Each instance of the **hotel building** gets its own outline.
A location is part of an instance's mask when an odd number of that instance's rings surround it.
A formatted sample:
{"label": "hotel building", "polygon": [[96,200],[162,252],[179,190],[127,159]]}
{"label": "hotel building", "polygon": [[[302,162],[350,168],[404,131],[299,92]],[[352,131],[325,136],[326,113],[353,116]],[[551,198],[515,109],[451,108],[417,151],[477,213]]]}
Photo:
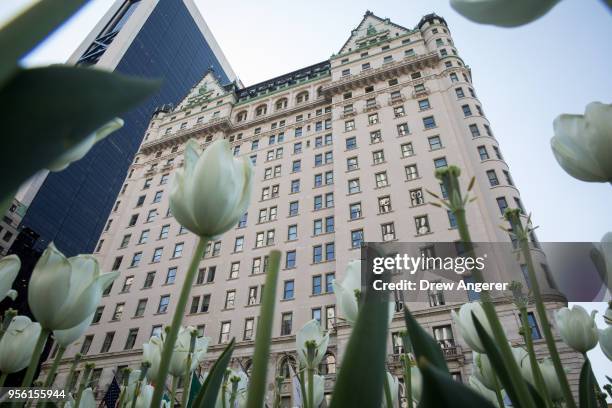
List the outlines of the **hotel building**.
{"label": "hotel building", "polygon": [[[506,224],[501,214],[508,207],[522,207],[519,192],[513,182],[501,148],[472,83],[472,72],[459,54],[444,18],[433,14],[424,16],[412,30],[367,12],[341,49],[330,59],[243,89],[219,80],[211,70],[175,108],[156,109],[94,251],[104,271],[117,270],[121,274],[104,298],[86,335],[68,350],[57,380],[63,383],[70,360],[77,351],[96,364],[93,382],[102,392],[119,368],[140,366],[142,344],[169,323],[197,238],[178,224],[168,209],[169,179],[182,164],[185,141],[195,139],[204,148],[216,139],[227,138],[236,156],[246,156],[254,163],[253,194],[248,210],[236,227],[208,246],[193,288],[183,324],[194,326],[211,339],[210,358],[202,367],[207,370],[232,336],[237,342],[231,365],[249,370],[269,252],[273,247],[282,251],[268,380],[271,390],[275,375],[289,376],[288,364],[295,362],[295,333],[309,320],[315,317],[330,334],[329,350],[320,368],[330,391],[352,330],[336,307],[331,281],[342,278],[348,261],[359,258],[361,242],[455,242],[459,237],[454,220],[445,209],[429,205],[426,189],[444,195],[434,170],[452,164],[461,167],[463,187],[475,176],[472,193],[479,199],[468,205],[467,216],[474,242],[511,242],[511,237],[498,226]],[[454,377],[465,382],[471,373],[471,354],[449,314],[461,304],[445,302],[444,293],[427,293],[422,301],[409,306],[421,324],[440,344]],[[397,312],[391,324],[388,346],[388,368],[399,373],[402,346],[397,333],[404,328],[403,315]],[[519,343],[519,316],[510,299],[497,299],[497,307],[510,339]],[[543,291],[551,311],[566,304],[540,267]],[[580,359],[559,342],[559,348],[572,371],[569,378],[575,386]],[[528,315],[539,354],[545,353],[537,318],[532,311]],[[283,406],[290,406],[290,380],[283,384]],[[541,258],[533,236],[534,253]]]}

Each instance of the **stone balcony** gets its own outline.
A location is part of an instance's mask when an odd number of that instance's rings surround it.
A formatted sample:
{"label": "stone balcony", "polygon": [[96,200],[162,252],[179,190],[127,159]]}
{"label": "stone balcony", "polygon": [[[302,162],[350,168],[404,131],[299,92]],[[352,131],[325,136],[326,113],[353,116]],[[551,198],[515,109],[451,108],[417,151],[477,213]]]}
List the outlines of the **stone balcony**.
{"label": "stone balcony", "polygon": [[378,68],[373,68],[366,70],[354,75],[343,76],[337,80],[329,82],[321,87],[322,94],[329,96],[336,94],[345,92],[370,85],[379,81],[392,79],[404,74],[417,71],[426,67],[434,67],[439,61],[439,56],[435,51],[421,55],[409,56],[397,61],[389,62]]}

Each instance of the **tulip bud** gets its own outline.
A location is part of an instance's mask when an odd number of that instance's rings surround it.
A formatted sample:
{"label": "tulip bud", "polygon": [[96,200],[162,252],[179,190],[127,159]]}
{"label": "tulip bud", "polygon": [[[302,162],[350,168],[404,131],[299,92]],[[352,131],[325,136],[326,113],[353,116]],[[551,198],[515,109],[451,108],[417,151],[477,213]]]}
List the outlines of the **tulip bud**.
{"label": "tulip bud", "polygon": [[505,27],[514,27],[526,24],[535,20],[548,12],[559,0],[451,0],[451,7],[466,18],[476,23],[493,25]]}
{"label": "tulip bud", "polygon": [[252,165],[248,158],[234,158],[226,140],[216,140],[201,153],[198,143],[192,139],[186,143],[185,152],[185,167],[177,170],[172,181],[170,196],[170,206],[172,214],[181,225],[197,235],[213,239],[234,227],[247,209],[250,199],[252,187]]}
{"label": "tulip bud", "polygon": [[[188,356],[189,357],[193,327],[181,327],[179,331],[177,339],[174,346],[174,350],[170,362],[169,373],[176,377],[182,377],[188,368],[187,365],[189,362]],[[203,360],[208,347],[209,339],[204,337],[195,339],[194,349],[189,368],[190,371],[194,371],[198,364]]]}
{"label": "tulip bud", "polygon": [[496,387],[496,378],[495,371],[487,355],[475,352],[473,352],[473,375],[486,387],[491,390],[495,391]]}
{"label": "tulip bud", "polygon": [[161,355],[163,350],[164,344],[160,338],[156,336],[152,336],[148,343],[143,343],[143,362],[149,363],[149,367],[147,371],[147,377],[152,381],[156,380],[158,373],[159,367],[161,360]]}
{"label": "tulip bud", "polygon": [[[303,367],[317,367],[325,355],[329,341],[329,334],[323,334],[318,321],[313,319],[305,324],[296,335],[296,348],[299,361]],[[308,361],[308,350],[306,344],[308,342],[313,342],[315,347],[314,357],[312,361]]]}
{"label": "tulip bud", "polygon": [[597,311],[593,310],[590,316],[584,308],[578,305],[574,305],[572,309],[562,308],[556,312],[556,319],[559,333],[563,341],[570,347],[576,351],[583,353],[583,354],[595,347],[597,345],[599,334],[594,318]]}
{"label": "tulip bud", "polygon": [[114,272],[102,274],[99,269],[98,261],[92,255],[83,255],[67,258],[51,243],[44,252],[33,270],[28,287],[28,303],[33,314],[42,327],[48,330],[61,330],[72,329],[93,315],[101,299],[103,291],[118,276],[118,272]]}
{"label": "tulip bud", "polygon": [[[142,386],[136,400],[135,407],[138,408],[150,408],[153,395],[154,391],[154,386],[147,384]],[[190,385],[185,385],[188,386]]]}
{"label": "tulip bud", "polygon": [[612,361],[612,326],[609,326],[604,329],[599,331],[599,343],[602,350],[608,359]]}
{"label": "tulip bud", "polygon": [[9,297],[14,301],[18,293],[15,290],[11,289],[14,281],[17,276],[21,266],[21,261],[17,255],[10,255],[0,259],[0,301],[4,300],[5,297]]}
{"label": "tulip bud", "polygon": [[563,114],[557,117],[553,124],[555,136],[551,139],[551,146],[556,159],[563,169],[572,176],[580,180],[590,182],[612,182],[612,161],[609,157],[609,153],[612,148],[612,105],[604,104],[597,102],[593,102],[586,106],[584,115]]}
{"label": "tulip bud", "polygon": [[470,302],[461,306],[458,314],[453,310],[451,313],[453,319],[457,325],[460,333],[465,341],[471,349],[479,353],[487,353],[476,330],[472,317],[472,313],[473,313],[490,337],[493,338],[492,330],[483,308],[479,302]]}
{"label": "tulip bud", "polygon": [[20,371],[29,365],[33,353],[39,336],[41,332],[41,327],[39,323],[32,322],[27,316],[17,316],[13,318],[6,331],[0,340],[0,372],[8,374]]}

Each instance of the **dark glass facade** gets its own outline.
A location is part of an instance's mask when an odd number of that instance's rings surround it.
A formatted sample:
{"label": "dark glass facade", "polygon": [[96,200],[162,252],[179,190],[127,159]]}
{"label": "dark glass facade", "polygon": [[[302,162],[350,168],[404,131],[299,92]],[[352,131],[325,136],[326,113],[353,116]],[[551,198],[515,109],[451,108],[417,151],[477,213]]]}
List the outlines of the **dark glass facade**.
{"label": "dark glass facade", "polygon": [[161,78],[165,81],[160,91],[136,109],[122,115],[126,125],[95,146],[85,158],[58,173],[51,173],[45,181],[27,212],[21,225],[35,231],[40,237],[35,245],[37,250],[43,250],[51,240],[59,249],[70,256],[93,251],[109,213],[122,185],[128,169],[139,147],[152,114],[156,106],[169,103],[178,103],[212,66],[221,83],[228,83],[229,79],[182,0],[160,0],[126,52],[115,71],[139,77]]}

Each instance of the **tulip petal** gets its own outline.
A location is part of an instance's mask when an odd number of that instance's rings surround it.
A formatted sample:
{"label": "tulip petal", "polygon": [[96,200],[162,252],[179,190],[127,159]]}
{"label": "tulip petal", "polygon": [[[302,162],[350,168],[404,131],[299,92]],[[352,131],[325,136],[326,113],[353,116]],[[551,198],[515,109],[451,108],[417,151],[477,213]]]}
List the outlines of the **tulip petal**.
{"label": "tulip petal", "polygon": [[6,296],[11,296],[10,292],[13,284],[17,276],[21,266],[21,261],[17,255],[10,255],[0,259],[0,302]]}

